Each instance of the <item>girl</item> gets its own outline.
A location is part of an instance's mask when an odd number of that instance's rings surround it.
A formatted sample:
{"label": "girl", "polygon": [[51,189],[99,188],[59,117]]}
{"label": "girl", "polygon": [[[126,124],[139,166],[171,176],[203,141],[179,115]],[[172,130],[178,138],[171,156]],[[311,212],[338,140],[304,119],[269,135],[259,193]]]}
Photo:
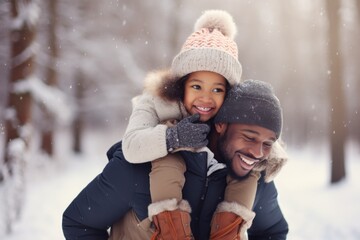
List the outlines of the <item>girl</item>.
{"label": "girl", "polygon": [[[146,77],[144,93],[133,100],[133,110],[122,143],[124,156],[131,163],[152,162],[152,168],[150,176],[150,189],[152,201],[148,209],[149,218],[153,221],[155,228],[153,239],[192,239],[190,224],[190,207],[186,200],[182,199],[182,190],[185,180],[184,174],[186,167],[182,157],[175,152],[180,150],[203,151],[208,153],[208,174],[226,166],[216,161],[211,153],[206,147],[208,142],[207,138],[213,118],[219,110],[230,87],[241,80],[242,69],[238,59],[238,52],[234,37],[236,33],[236,26],[232,18],[227,12],[219,10],[211,10],[206,12],[195,22],[195,32],[190,35],[185,42],[180,52],[173,60],[170,71],[154,72]],[[242,220],[242,224],[250,225],[255,213],[251,211],[256,191],[258,175],[253,174],[241,181],[229,178],[224,201],[233,203]],[[212,229],[212,234],[223,239],[219,229]]]}

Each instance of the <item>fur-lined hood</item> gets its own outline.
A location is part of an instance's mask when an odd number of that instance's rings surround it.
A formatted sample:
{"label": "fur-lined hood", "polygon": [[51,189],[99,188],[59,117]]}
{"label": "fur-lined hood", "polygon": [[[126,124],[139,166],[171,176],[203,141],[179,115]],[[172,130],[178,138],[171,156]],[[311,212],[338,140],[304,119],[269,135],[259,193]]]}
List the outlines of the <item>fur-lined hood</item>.
{"label": "fur-lined hood", "polygon": [[144,92],[148,92],[152,95],[157,96],[165,100],[170,101],[181,101],[183,94],[183,88],[181,82],[181,78],[174,77],[170,70],[159,70],[148,73],[146,77],[144,83]]}

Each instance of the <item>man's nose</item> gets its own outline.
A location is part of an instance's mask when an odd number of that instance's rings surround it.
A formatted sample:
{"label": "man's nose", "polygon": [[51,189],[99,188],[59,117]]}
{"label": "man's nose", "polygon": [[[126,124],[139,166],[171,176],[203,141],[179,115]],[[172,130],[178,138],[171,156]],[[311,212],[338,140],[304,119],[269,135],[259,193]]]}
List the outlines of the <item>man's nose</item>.
{"label": "man's nose", "polygon": [[254,156],[253,157],[258,159],[262,158],[264,154],[263,152],[263,148],[261,143],[253,145],[250,149],[250,153]]}

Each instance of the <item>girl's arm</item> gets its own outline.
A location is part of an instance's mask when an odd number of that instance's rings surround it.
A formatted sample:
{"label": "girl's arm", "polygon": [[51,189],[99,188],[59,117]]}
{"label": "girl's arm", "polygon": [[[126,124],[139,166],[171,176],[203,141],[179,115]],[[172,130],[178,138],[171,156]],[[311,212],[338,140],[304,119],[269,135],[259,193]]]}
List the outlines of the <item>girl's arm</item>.
{"label": "girl's arm", "polygon": [[133,110],[123,138],[123,152],[126,160],[132,163],[142,163],[151,161],[165,156],[168,154],[166,142],[166,132],[167,126],[160,123],[166,120],[173,119],[181,119],[183,113],[178,103],[165,101],[157,97],[145,93],[133,100]]}

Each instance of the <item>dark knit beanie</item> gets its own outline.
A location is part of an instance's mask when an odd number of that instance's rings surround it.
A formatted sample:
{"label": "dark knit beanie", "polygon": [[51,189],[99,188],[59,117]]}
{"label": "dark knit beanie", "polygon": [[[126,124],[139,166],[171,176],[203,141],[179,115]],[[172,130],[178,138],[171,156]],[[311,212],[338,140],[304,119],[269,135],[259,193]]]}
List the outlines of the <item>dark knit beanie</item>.
{"label": "dark knit beanie", "polygon": [[240,83],[232,87],[227,96],[222,106],[216,116],[214,120],[215,123],[231,123],[254,124],[266,128],[275,132],[277,139],[280,136],[282,128],[282,111],[279,100],[275,95],[272,86],[268,83],[257,80],[247,80],[242,83]]}

